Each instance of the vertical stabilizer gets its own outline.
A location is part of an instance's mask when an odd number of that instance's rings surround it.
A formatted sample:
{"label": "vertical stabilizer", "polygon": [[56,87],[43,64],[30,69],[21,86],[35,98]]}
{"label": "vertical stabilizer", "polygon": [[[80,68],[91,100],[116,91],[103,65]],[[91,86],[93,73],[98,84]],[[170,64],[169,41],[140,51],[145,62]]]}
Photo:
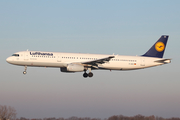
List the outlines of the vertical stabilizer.
{"label": "vertical stabilizer", "polygon": [[163,56],[165,49],[167,41],[169,36],[165,35],[162,35],[154,45],[143,55],[142,56],[150,57],[154,57],[163,58]]}

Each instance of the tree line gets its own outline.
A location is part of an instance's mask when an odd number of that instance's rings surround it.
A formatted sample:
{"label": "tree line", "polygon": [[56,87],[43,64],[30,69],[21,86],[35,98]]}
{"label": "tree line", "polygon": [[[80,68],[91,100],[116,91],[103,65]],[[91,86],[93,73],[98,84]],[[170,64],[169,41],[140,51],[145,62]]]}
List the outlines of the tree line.
{"label": "tree line", "polygon": [[40,119],[42,118],[38,119],[40,118],[29,119],[24,117],[18,118],[16,118],[17,113],[16,112],[16,111],[13,107],[4,105],[5,106],[1,105],[0,106],[0,120],[180,120],[180,118],[164,118],[156,116],[156,118],[154,115],[150,116],[145,116],[138,114],[140,115],[131,116],[131,117],[120,115],[115,115],[108,118],[103,119],[99,118],[95,118],[85,117],[81,118],[83,117],[77,117],[73,116],[75,117],[65,118],[54,118],[56,117],[50,118],[46,118]]}
{"label": "tree line", "polygon": [[108,118],[103,119],[97,118],[83,117],[85,118],[78,117],[62,118],[51,118],[35,119],[30,119],[22,118],[22,117],[19,119],[16,120],[180,120],[180,118],[164,118],[156,116],[156,118],[154,115],[150,116],[145,116],[138,114],[140,115],[131,116],[131,117],[120,115],[115,115]]}

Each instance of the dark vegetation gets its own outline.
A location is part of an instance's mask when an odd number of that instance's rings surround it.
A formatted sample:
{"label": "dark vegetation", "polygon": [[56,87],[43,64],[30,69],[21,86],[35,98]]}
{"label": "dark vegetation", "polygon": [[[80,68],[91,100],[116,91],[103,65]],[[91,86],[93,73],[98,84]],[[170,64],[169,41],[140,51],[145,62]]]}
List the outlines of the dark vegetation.
{"label": "dark vegetation", "polygon": [[9,107],[5,105],[4,106],[0,105],[0,120],[15,120],[16,118],[16,114],[17,114],[15,109],[13,107],[9,106]]}
{"label": "dark vegetation", "polygon": [[37,118],[39,119],[33,118],[35,119],[30,119],[22,117],[19,119],[20,118],[16,118],[16,114],[17,114],[15,109],[14,108],[9,106],[10,107],[0,105],[0,120],[180,120],[180,118],[167,118],[157,117],[157,116],[155,117],[154,115],[150,116],[145,116],[138,114],[140,115],[131,116],[131,117],[120,115],[115,115],[108,118],[103,119],[97,118],[83,117],[85,118],[78,117],[62,118],[45,118],[41,119]]}
{"label": "dark vegetation", "polygon": [[130,117],[121,115],[115,115],[105,119],[95,118],[84,117],[86,118],[77,117],[63,118],[51,118],[35,119],[31,119],[21,118],[16,120],[180,120],[180,118],[167,118],[157,117],[156,115],[156,117],[152,115],[153,116],[144,116],[139,114],[139,115],[134,116]]}

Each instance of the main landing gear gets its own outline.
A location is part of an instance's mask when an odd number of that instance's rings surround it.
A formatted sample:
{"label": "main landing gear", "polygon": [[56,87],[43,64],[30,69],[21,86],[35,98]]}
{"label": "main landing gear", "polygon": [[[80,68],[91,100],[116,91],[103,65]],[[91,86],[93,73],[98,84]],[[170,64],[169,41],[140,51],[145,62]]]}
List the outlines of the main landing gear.
{"label": "main landing gear", "polygon": [[26,65],[25,67],[25,71],[23,71],[24,76],[27,72],[26,73],[27,67]]}
{"label": "main landing gear", "polygon": [[91,77],[93,77],[93,73],[92,72],[86,73],[86,70],[85,73],[83,75],[84,78]]}
{"label": "main landing gear", "polygon": [[91,72],[91,68],[88,68],[89,73],[86,73],[87,70],[84,70],[83,78],[84,77],[85,78],[89,77],[93,77],[93,73]]}

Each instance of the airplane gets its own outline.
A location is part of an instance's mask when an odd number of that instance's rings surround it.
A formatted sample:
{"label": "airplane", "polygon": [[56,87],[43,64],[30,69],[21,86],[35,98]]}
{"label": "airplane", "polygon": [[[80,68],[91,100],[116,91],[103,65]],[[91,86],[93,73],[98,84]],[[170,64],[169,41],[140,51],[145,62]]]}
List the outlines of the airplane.
{"label": "airplane", "polygon": [[[6,59],[7,62],[14,65],[24,66],[24,69],[23,74],[25,75],[27,72],[27,67],[31,66],[34,67],[53,67],[60,68],[60,71],[63,72],[71,73],[78,72],[84,72],[83,77],[85,78],[89,77],[93,77],[92,69],[93,70],[117,70],[121,71],[126,70],[133,70],[140,69],[167,64],[171,62],[171,59],[164,59],[163,56],[168,38],[170,36],[164,35],[162,35],[155,43],[145,54],[137,56],[124,56],[120,55],[92,54],[72,53],[52,52],[32,51],[22,51],[14,53],[14,54]],[[89,71],[89,73],[86,72]]]}

